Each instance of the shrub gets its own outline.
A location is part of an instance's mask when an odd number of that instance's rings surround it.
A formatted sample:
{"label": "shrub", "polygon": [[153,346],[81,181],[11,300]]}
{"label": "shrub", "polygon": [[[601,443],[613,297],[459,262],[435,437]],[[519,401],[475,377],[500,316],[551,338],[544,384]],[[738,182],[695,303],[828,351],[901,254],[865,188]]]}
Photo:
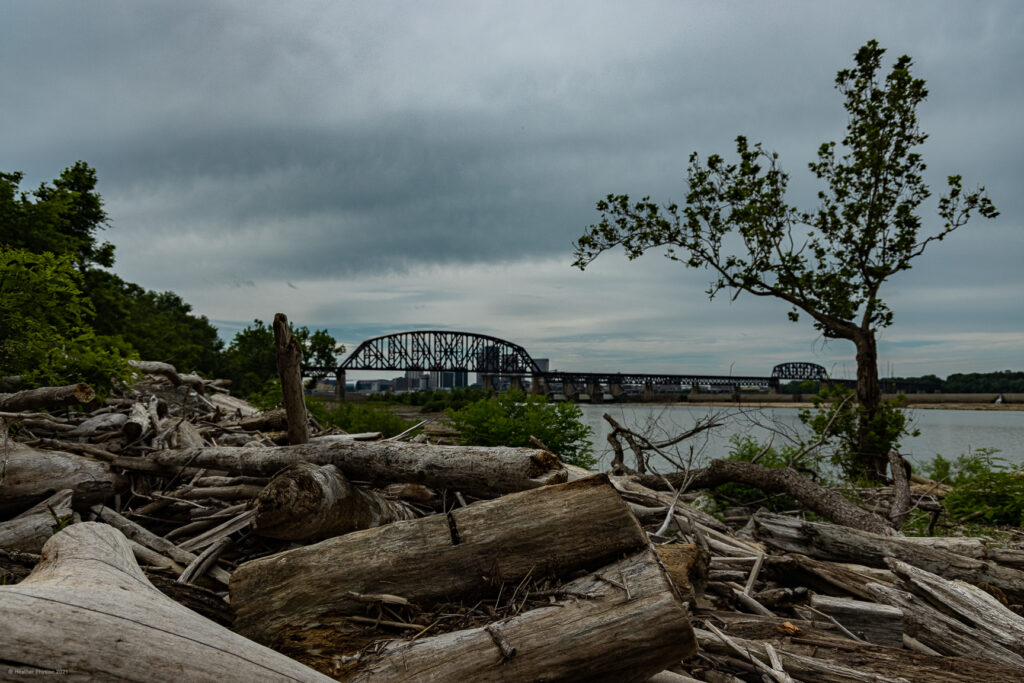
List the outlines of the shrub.
{"label": "shrub", "polygon": [[983,524],[1024,526],[1024,467],[1012,465],[1002,458],[995,457],[997,449],[979,449],[970,455],[962,455],[953,463],[939,455],[921,468],[930,478],[947,483],[955,488],[943,498],[943,504],[948,514],[955,519],[969,519]]}
{"label": "shrub", "polygon": [[458,410],[448,409],[448,415],[460,433],[462,442],[467,445],[494,446],[531,446],[530,436],[537,438],[564,462],[587,468],[595,465],[590,438],[593,429],[579,421],[583,412],[572,402],[548,403],[544,397],[526,394],[521,391],[511,390],[501,394],[496,398],[486,398],[473,402]]}

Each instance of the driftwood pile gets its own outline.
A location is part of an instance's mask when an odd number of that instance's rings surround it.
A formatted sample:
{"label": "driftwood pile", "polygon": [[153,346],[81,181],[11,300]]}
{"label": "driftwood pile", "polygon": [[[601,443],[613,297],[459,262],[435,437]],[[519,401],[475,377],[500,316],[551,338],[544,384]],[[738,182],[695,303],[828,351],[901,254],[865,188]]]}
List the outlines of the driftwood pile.
{"label": "driftwood pile", "polygon": [[85,384],[0,396],[0,573],[0,681],[58,672],[77,680],[323,680],[894,681],[1019,680],[1024,674],[1024,550],[992,547],[981,538],[917,539],[757,511],[736,511],[722,522],[689,503],[693,496],[643,485],[640,477],[596,475],[563,464],[542,448],[463,448],[326,432],[303,417],[306,436],[298,435],[285,410],[258,413],[213,382],[180,374],[166,364],[138,363],[146,378],[100,407]]}

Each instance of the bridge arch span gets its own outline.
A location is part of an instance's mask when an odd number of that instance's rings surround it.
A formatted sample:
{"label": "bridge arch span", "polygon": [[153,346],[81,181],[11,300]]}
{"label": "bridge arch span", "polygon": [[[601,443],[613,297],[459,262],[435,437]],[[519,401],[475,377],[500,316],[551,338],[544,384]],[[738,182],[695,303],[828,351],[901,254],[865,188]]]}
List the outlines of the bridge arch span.
{"label": "bridge arch span", "polygon": [[496,337],[473,333],[445,330],[419,330],[402,332],[377,337],[362,342],[338,367],[339,372],[350,370],[382,370],[459,371],[498,375],[517,375],[538,374],[542,372],[537,364],[523,347]]}
{"label": "bridge arch span", "polygon": [[771,377],[774,379],[824,381],[828,379],[826,369],[822,366],[817,364],[806,362],[790,362],[774,366]]}

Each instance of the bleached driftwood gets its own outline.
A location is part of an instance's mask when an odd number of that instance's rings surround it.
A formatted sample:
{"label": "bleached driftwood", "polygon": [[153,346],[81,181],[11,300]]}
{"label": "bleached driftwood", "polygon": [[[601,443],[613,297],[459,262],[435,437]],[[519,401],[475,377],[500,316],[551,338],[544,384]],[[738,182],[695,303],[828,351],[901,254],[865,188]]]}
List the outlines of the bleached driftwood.
{"label": "bleached driftwood", "polygon": [[85,506],[99,502],[127,489],[128,483],[126,479],[113,471],[107,463],[61,451],[41,450],[10,441],[2,458],[6,461],[4,477],[0,481],[0,515],[18,514],[60,490],[71,489],[74,493],[75,506]]}
{"label": "bleached driftwood", "polygon": [[63,671],[72,680],[138,681],[179,683],[183,681],[214,680],[220,683],[287,680],[322,681],[332,680],[274,651],[241,637],[167,598],[149,582],[136,563],[126,538],[108,525],[87,522],[72,525],[51,538],[43,548],[42,560],[29,577],[18,584],[0,586],[0,612],[3,616],[3,636],[0,640],[0,658],[11,681]]}

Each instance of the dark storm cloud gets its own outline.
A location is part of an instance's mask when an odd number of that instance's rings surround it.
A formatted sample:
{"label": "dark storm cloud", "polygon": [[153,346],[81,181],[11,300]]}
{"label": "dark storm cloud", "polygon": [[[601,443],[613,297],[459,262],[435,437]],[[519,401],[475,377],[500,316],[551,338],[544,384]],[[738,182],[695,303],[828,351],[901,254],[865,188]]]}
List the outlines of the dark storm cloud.
{"label": "dark storm cloud", "polygon": [[[782,358],[795,343],[813,349],[811,326],[769,327],[785,310],[762,314],[763,300],[743,309],[705,301],[706,273],[673,276],[653,255],[630,265],[619,254],[603,256],[600,277],[571,270],[571,244],[597,216],[593,204],[610,191],[680,201],[689,152],[729,154],[740,132],[778,152],[791,178],[792,202],[811,209],[817,188],[805,169],[821,141],[842,139],[846,117],[832,79],[864,41],[876,37],[892,56],[909,53],[932,94],[920,111],[929,181],[937,195],[949,173],[962,173],[967,187],[984,184],[1003,214],[998,221],[970,226],[933,249],[889,286],[897,318],[891,348],[931,348],[936,336],[955,327],[1021,336],[1022,303],[1001,293],[1021,290],[1024,127],[1019,123],[1024,106],[1024,16],[1016,2],[751,2],[527,3],[11,2],[0,0],[0,88],[5,94],[0,142],[1,170],[25,170],[31,187],[81,158],[96,167],[113,226],[104,236],[117,244],[118,273],[149,288],[173,289],[218,321],[272,317],[271,306],[308,312],[310,326],[345,323],[351,331],[401,329],[408,323],[430,327],[519,328],[561,353],[627,359],[638,330],[659,341],[690,335],[696,345],[685,350],[660,341],[633,346],[665,370],[685,354],[728,367],[722,347],[741,355],[747,326],[772,331],[781,341],[761,354]],[[526,278],[543,281],[530,295],[518,296]],[[663,312],[641,319],[638,306]],[[931,230],[933,199],[924,215]],[[581,306],[590,297],[605,306]]]}

